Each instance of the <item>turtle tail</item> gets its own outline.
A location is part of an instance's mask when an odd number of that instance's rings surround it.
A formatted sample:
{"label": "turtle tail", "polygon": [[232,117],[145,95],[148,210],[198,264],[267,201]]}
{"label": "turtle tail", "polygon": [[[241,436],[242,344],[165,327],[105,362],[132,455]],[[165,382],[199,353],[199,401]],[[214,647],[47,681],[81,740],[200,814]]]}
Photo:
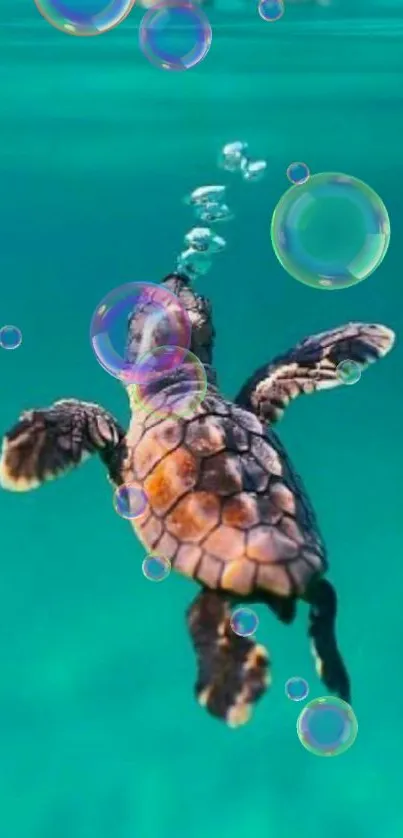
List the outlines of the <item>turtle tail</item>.
{"label": "turtle tail", "polygon": [[257,644],[249,637],[241,637],[233,632],[230,621],[231,615],[228,601],[220,594],[215,591],[203,590],[196,598],[187,612],[187,622],[198,663],[198,674],[195,690],[199,702],[212,715],[224,721],[231,727],[237,727],[247,722],[250,718],[253,704],[263,695],[270,683],[268,651],[262,646]]}

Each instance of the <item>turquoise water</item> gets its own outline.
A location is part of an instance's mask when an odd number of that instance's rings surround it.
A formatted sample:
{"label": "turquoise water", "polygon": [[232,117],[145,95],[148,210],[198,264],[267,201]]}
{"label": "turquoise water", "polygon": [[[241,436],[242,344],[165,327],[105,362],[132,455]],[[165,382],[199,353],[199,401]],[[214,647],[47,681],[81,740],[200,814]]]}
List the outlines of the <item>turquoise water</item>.
{"label": "turquoise water", "polygon": [[[229,247],[200,286],[213,300],[218,332],[216,358],[222,390],[232,396],[252,369],[306,335],[353,319],[383,322],[400,332],[402,325],[401,251],[403,216],[401,207],[403,111],[403,7],[354,2],[329,9],[291,8],[280,24],[266,25],[258,20],[253,3],[209,11],[215,38],[205,62],[188,73],[167,74],[147,64],[137,47],[138,10],[116,31],[91,40],[70,38],[49,28],[29,0],[3,0],[0,9],[0,114],[1,320],[21,327],[25,341],[17,352],[1,353],[0,429],[8,429],[22,409],[70,396],[101,402],[126,423],[129,412],[123,390],[97,365],[88,342],[88,324],[96,303],[114,286],[130,280],[156,281],[170,269],[192,217],[180,200],[189,189],[217,178],[215,159],[222,142],[245,137],[258,156],[269,157],[269,176],[260,184],[232,184],[236,219],[226,229]],[[329,549],[332,579],[340,595],[339,636],[351,674],[359,734],[351,751],[328,761],[305,752],[295,735],[298,706],[284,698],[284,682],[296,674],[309,680],[312,698],[324,694],[312,668],[306,637],[306,608],[292,627],[285,628],[261,608],[259,637],[271,649],[275,682],[249,725],[233,732],[207,716],[193,700],[194,663],[184,625],[184,611],[197,586],[172,574],[163,585],[150,585],[140,572],[143,554],[130,529],[113,511],[110,489],[96,460],[60,482],[23,496],[1,493],[2,558],[0,576],[0,835],[9,838],[286,838],[296,835],[324,838],[402,838],[403,826],[401,786],[402,596],[403,591],[401,506],[402,350],[399,341],[392,355],[366,373],[357,386],[302,399],[291,406],[279,429],[316,505]],[[274,207],[286,186],[285,169],[295,159],[305,160],[313,171],[343,171],[365,180],[381,195],[391,215],[391,247],[379,270],[364,283],[339,293],[322,293],[299,284],[282,271],[269,245],[269,222]]]}

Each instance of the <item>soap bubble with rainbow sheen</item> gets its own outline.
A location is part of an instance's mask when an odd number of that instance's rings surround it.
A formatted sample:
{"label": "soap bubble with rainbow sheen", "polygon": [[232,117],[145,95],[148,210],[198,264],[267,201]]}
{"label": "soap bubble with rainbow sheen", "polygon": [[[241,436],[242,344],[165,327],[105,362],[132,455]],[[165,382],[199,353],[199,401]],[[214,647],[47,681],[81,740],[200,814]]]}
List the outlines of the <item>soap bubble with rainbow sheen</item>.
{"label": "soap bubble with rainbow sheen", "polygon": [[285,687],[285,693],[288,698],[293,701],[298,702],[306,699],[309,693],[309,686],[307,681],[303,678],[298,676],[290,677],[286,682]]}
{"label": "soap bubble with rainbow sheen", "polygon": [[346,359],[338,364],[336,370],[336,376],[341,383],[347,385],[352,385],[360,381],[362,369],[361,365],[352,360]]}
{"label": "soap bubble with rainbow sheen", "polygon": [[100,35],[118,26],[128,15],[134,6],[135,0],[34,0],[38,10],[47,22],[57,29],[69,35],[86,37]]}
{"label": "soap bubble with rainbow sheen", "polygon": [[113,502],[115,510],[121,517],[127,520],[132,520],[142,516],[147,508],[147,498],[143,489],[135,484],[129,483],[127,484],[122,484],[115,490]]}
{"label": "soap bubble with rainbow sheen", "polygon": [[[191,338],[191,324],[187,312],[176,295],[163,286],[151,283],[133,282],[115,288],[101,300],[92,317],[90,328],[90,336],[92,347],[99,363],[107,372],[127,385],[136,380],[135,373],[137,357],[135,363],[129,362],[126,357],[129,321],[135,316],[139,319],[137,329],[139,344],[137,354],[143,354],[149,350],[151,337],[154,345],[188,348]],[[144,346],[140,345],[143,338]]]}
{"label": "soap bubble with rainbow sheen", "polygon": [[390,238],[390,224],[387,209],[378,194],[364,182],[354,177],[339,173],[326,172],[312,175],[306,183],[293,186],[282,196],[273,213],[271,224],[271,239],[274,251],[283,268],[295,279],[316,289],[335,290],[350,287],[366,279],[379,267],[388,249]]}
{"label": "soap bubble with rainbow sheen", "polygon": [[283,15],[285,10],[284,4],[284,0],[260,0],[258,7],[258,11],[260,16],[264,21],[269,22],[275,22],[279,20]]}
{"label": "soap bubble with rainbow sheen", "polygon": [[252,609],[244,607],[238,607],[232,612],[230,622],[233,632],[239,636],[244,637],[250,637],[255,633],[258,627],[259,621],[258,617]]}
{"label": "soap bubble with rainbow sheen", "polygon": [[142,564],[142,570],[143,574],[148,581],[159,582],[164,581],[169,576],[171,569],[171,565],[168,559],[163,557],[151,554],[145,558]]}
{"label": "soap bubble with rainbow sheen", "polygon": [[293,162],[288,166],[286,174],[291,183],[295,185],[301,185],[307,182],[310,176],[310,172],[309,168],[306,163],[302,162]]}
{"label": "soap bubble with rainbow sheen", "polygon": [[205,397],[207,389],[207,378],[205,368],[197,356],[182,347],[165,346],[156,348],[138,359],[133,376],[136,382],[129,386],[128,390],[134,410],[141,410],[147,413],[155,413],[160,417],[171,416],[185,418],[194,415],[197,409]]}
{"label": "soap bubble with rainbow sheen", "polygon": [[190,69],[200,63],[208,53],[212,40],[212,31],[208,18],[201,8],[186,0],[163,0],[154,4],[143,16],[139,29],[139,44],[146,58],[154,65],[164,70],[173,71],[182,71]]}
{"label": "soap bubble with rainbow sheen", "polygon": [[7,350],[15,350],[21,345],[22,341],[22,335],[21,331],[17,326],[13,325],[5,325],[0,328],[0,348]]}
{"label": "soap bubble with rainbow sheen", "polygon": [[352,707],[346,702],[339,698],[331,696],[326,696],[310,701],[302,710],[297,721],[297,734],[303,746],[310,752],[318,756],[330,757],[339,755],[345,752],[354,744],[358,731],[358,723]]}

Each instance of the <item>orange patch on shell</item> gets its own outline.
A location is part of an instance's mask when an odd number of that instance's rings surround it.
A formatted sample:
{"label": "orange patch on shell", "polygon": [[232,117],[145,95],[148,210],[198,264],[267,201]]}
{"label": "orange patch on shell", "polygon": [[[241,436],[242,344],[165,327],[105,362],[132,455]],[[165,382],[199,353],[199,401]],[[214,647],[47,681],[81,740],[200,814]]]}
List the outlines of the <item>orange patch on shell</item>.
{"label": "orange patch on shell", "polygon": [[219,503],[216,497],[206,492],[191,492],[181,499],[175,507],[173,511],[167,516],[166,523],[167,529],[180,541],[187,541],[195,543],[199,542],[218,524],[219,520],[220,510]]}
{"label": "orange patch on shell", "polygon": [[248,561],[245,557],[236,561],[229,562],[224,569],[221,580],[221,588],[242,594],[247,594],[252,590],[256,568],[253,563]]}
{"label": "orange patch on shell", "polygon": [[182,447],[163,459],[153,470],[144,483],[144,489],[149,503],[154,511],[163,515],[186,491],[190,491],[195,485],[198,478],[197,465],[193,456]]}
{"label": "orange patch on shell", "polygon": [[203,546],[207,551],[224,562],[232,561],[244,557],[245,536],[240,531],[224,525],[221,525],[209,535]]}
{"label": "orange patch on shell", "polygon": [[182,434],[182,428],[178,421],[168,418],[146,432],[142,439],[137,444],[134,451],[134,466],[136,475],[139,480],[144,479],[164,456],[178,446],[181,440]]}

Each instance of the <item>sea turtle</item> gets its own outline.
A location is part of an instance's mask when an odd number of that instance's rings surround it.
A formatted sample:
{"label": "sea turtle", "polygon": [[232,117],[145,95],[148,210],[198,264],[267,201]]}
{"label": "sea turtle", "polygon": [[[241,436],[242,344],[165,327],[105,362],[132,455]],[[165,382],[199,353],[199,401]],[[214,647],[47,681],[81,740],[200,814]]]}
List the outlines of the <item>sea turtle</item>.
{"label": "sea turtle", "polygon": [[[199,702],[212,714],[234,727],[248,720],[253,704],[262,696],[270,681],[270,661],[266,649],[251,637],[241,637],[231,629],[232,606],[240,602],[264,602],[284,624],[294,621],[297,599],[309,604],[309,636],[318,674],[329,691],[350,702],[350,680],[335,638],[337,599],[333,586],[322,577],[327,569],[326,552],[312,507],[284,449],[272,428],[290,401],[298,395],[337,386],[340,382],[336,368],[341,361],[351,359],[364,367],[387,353],[394,344],[394,333],[384,326],[353,323],[312,336],[258,370],[244,385],[233,402],[220,395],[213,365],[214,328],[210,301],[194,291],[188,277],[173,272],[163,279],[162,284],[177,296],[188,313],[192,326],[191,349],[204,365],[209,385],[204,399],[190,416],[180,418],[148,412],[133,402],[131,386],[127,388],[132,402],[132,418],[128,432],[101,406],[72,399],[59,401],[47,408],[28,410],[4,437],[0,468],[0,485],[9,490],[26,492],[80,464],[89,454],[98,453],[114,486],[135,482],[143,488],[147,499],[147,512],[131,523],[145,548],[168,559],[175,570],[199,582],[203,587],[187,611],[187,622],[199,669],[195,689]],[[146,334],[149,348],[161,345],[157,319],[146,325],[147,309],[138,307],[129,318],[126,360],[134,365]],[[162,397],[167,398],[187,371],[183,366],[164,378]]]}

